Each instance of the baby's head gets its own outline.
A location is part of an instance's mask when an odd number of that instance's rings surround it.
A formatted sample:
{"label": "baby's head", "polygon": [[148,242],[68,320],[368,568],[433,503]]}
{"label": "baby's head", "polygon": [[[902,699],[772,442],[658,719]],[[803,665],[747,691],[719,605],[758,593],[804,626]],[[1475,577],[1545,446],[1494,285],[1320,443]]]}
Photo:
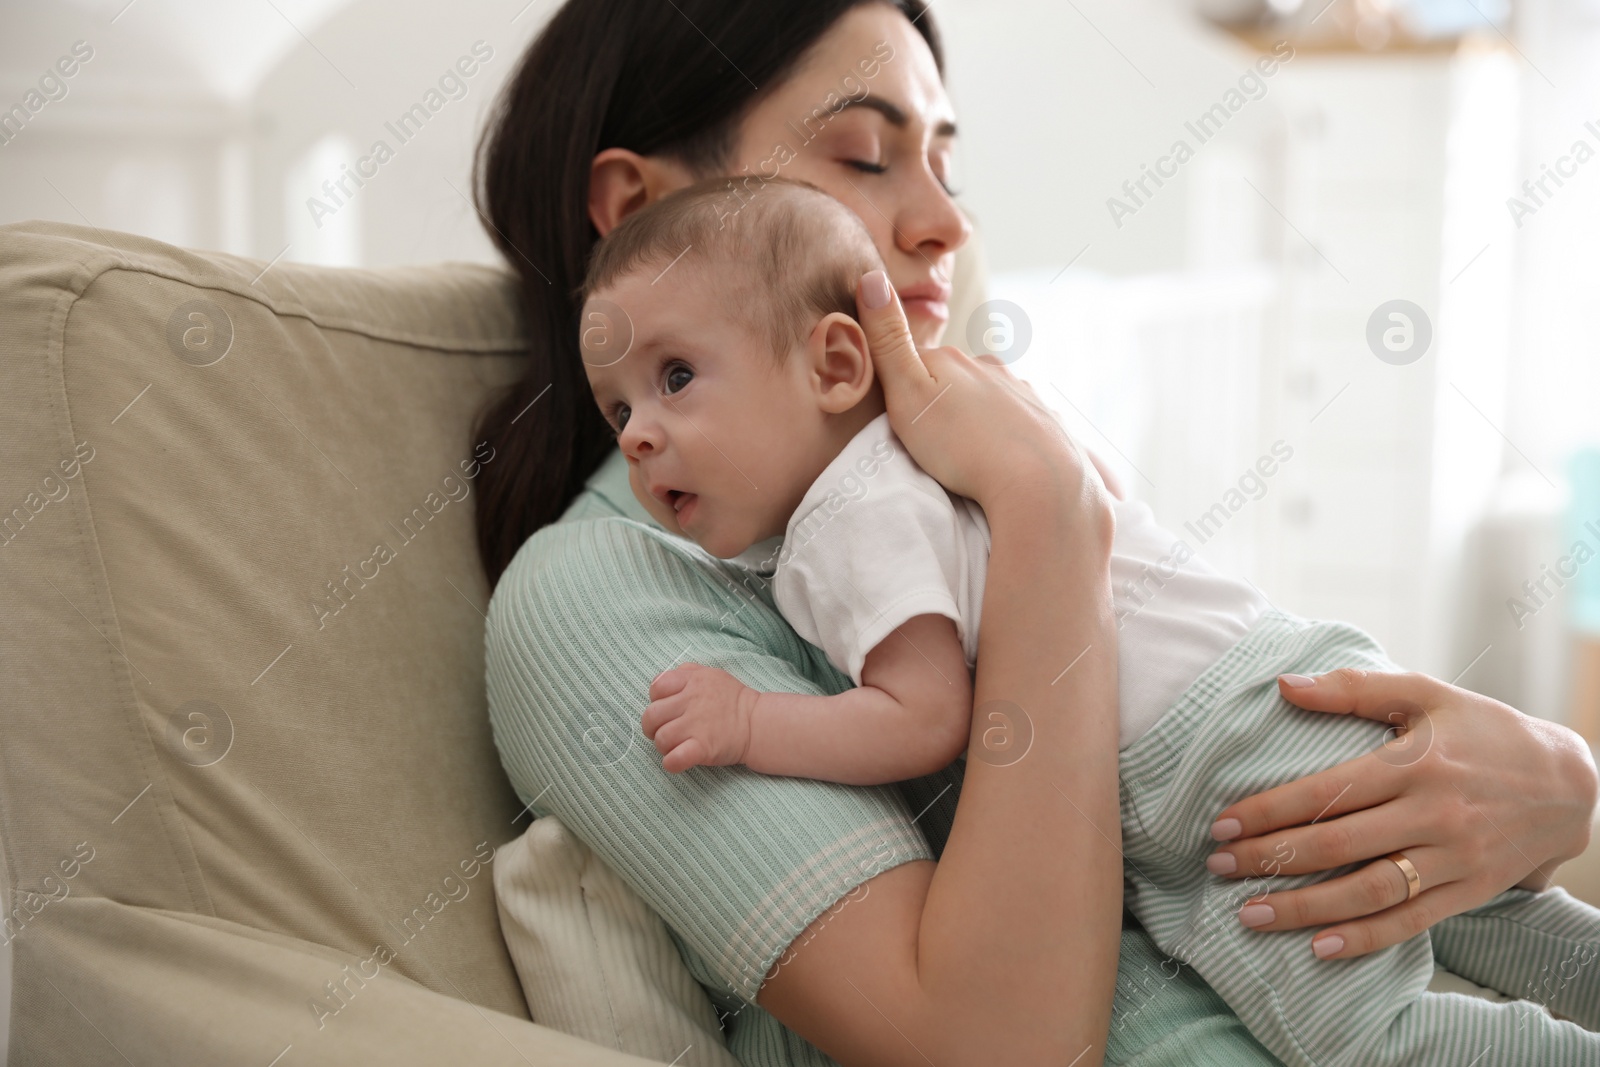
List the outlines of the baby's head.
{"label": "baby's head", "polygon": [[855,318],[855,285],[863,273],[883,266],[869,234],[855,213],[813,186],[786,180],[767,181],[742,201],[724,177],[678,191],[628,216],[595,248],[583,287],[580,344],[591,388],[627,459],[634,492],[656,521],[725,559],[783,530],[810,485],[856,432],[884,410],[863,331]]}

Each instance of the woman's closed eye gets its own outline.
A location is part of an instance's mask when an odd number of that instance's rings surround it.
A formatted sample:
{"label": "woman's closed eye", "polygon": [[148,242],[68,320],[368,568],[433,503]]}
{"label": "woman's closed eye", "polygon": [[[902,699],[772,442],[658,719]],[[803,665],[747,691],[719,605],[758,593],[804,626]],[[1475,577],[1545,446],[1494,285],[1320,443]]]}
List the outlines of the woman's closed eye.
{"label": "woman's closed eye", "polygon": [[[887,164],[869,160],[846,159],[841,161],[846,165],[861,172],[876,175],[881,175],[887,172],[889,168]],[[947,196],[954,198],[959,194],[948,185],[943,177],[936,174],[935,177]]]}

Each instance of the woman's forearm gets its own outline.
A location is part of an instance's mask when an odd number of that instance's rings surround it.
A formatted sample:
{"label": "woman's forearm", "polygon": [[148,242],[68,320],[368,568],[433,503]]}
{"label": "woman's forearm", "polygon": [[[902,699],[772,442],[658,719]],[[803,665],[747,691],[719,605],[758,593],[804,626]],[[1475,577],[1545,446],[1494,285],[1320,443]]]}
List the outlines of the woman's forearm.
{"label": "woman's forearm", "polygon": [[[1084,503],[1047,492],[1012,495],[1022,504],[986,503],[993,541],[981,626],[971,744],[959,810],[926,896],[917,941],[917,973],[926,1015],[920,1021],[952,1063],[1096,1064],[1104,1053],[1115,983],[1120,933],[1122,871],[1116,770],[1118,731],[1116,630],[1107,572],[1110,526],[1092,527]],[[997,709],[1033,735],[1025,754],[992,755],[983,735]]]}
{"label": "woman's forearm", "polygon": [[[844,1064],[930,1063],[930,1049],[947,1065],[1098,1065],[1104,1057],[1120,947],[1122,870],[1117,776],[1117,640],[1108,569],[1114,522],[1103,489],[1052,413],[998,362],[976,361],[951,348],[916,348],[897,297],[881,269],[862,276],[857,308],[895,430],[917,462],[949,491],[977,500],[988,518],[992,542],[981,619],[970,743],[961,794],[939,863],[907,862],[872,877],[862,900],[806,928],[807,948],[795,958],[800,969],[763,985],[764,1005]],[[1030,736],[1028,745],[988,746],[997,708]]]}

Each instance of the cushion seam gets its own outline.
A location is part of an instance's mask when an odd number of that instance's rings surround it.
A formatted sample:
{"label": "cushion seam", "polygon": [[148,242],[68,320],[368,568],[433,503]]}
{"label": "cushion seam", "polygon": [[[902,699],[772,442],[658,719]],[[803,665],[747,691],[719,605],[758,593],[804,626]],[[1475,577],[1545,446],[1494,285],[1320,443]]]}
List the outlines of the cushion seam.
{"label": "cushion seam", "polygon": [[[125,711],[131,717],[124,721],[136,748],[141,738],[144,744],[142,755],[150,770],[152,787],[159,781],[166,800],[157,810],[168,844],[180,866],[191,907],[204,914],[217,915],[199,859],[189,835],[188,820],[181,812],[157,751],[157,743],[143,722],[137,690],[132,676],[133,663],[126,653],[127,636],[122,633],[93,513],[92,497],[86,471],[84,477],[82,512],[88,527],[87,547],[92,546],[93,556],[92,580],[98,589],[103,589],[110,629],[118,638],[117,653],[127,665],[121,673],[126,682]],[[53,343],[57,355],[55,381],[62,413],[74,447],[77,437],[65,382],[66,352],[65,333],[72,313],[88,291],[110,269],[92,270],[87,263],[83,269],[92,271],[80,287],[63,306]],[[196,885],[186,876],[191,870],[199,891],[199,900],[195,895]],[[180,857],[187,857],[187,865],[182,864]],[[173,838],[174,833],[181,838],[181,844]]]}
{"label": "cushion seam", "polygon": [[[95,250],[93,255],[69,254],[64,247],[60,259],[72,262],[74,279],[79,283],[75,292],[67,285],[62,286],[79,299],[100,276],[116,271],[160,277],[194,289],[226,293],[261,304],[276,316],[301,318],[323,328],[445,352],[525,354],[529,341],[524,334],[474,339],[386,329],[376,324],[313,311],[296,300],[275,298],[252,283],[225,277],[199,282],[193,272],[140,260],[109,243],[109,238],[101,235],[110,245],[95,245],[76,238],[23,229],[30,236],[64,245],[68,242]],[[461,265],[493,272],[497,269],[480,264]],[[208,260],[213,269],[227,270],[229,266]],[[499,274],[509,282],[511,276],[500,269]]]}
{"label": "cushion seam", "polygon": [[371,339],[448,352],[464,352],[477,354],[522,353],[528,348],[524,337],[470,339],[462,337],[447,337],[384,329],[368,323],[315,312],[297,301],[275,299],[264,292],[252,291],[251,286],[199,282],[175,272],[164,271],[151,266],[107,265],[100,269],[89,284],[106,274],[124,272],[157,276],[197,290],[222,292],[260,304],[276,317],[303,319],[322,329],[354,334]]}
{"label": "cushion seam", "polygon": [[[188,835],[187,821],[181,814],[147,727],[143,724],[138,694],[132,675],[134,668],[126,653],[127,637],[121,630],[95,522],[87,472],[84,471],[81,506],[72,512],[82,544],[77,566],[87,578],[96,614],[106,627],[105,644],[118,640],[105,654],[113,676],[119,680],[120,698],[119,719],[154,789],[158,784],[163,803],[157,803],[157,814],[168,849],[172,852],[190,908],[199,913],[216,916],[198,859]],[[67,434],[69,446],[75,451],[78,438],[65,381],[66,352],[65,333],[73,310],[92,284],[110,269],[78,261],[52,311],[47,335],[45,373],[49,376],[50,422]]]}

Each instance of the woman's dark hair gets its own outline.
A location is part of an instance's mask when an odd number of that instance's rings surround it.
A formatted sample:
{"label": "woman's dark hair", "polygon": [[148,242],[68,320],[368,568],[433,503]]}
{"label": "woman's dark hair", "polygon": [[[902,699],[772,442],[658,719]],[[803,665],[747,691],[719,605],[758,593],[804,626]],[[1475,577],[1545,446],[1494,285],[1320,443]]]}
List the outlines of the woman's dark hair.
{"label": "woman's dark hair", "polygon": [[526,375],[481,412],[473,440],[490,442],[495,452],[479,474],[476,508],[478,546],[492,588],[527,537],[559,517],[616,443],[591,397],[579,351],[577,290],[598,235],[588,216],[589,175],[594,154],[610,146],[675,159],[699,176],[712,176],[729,164],[740,122],[750,106],[781,83],[808,50],[843,14],[867,2],[886,2],[906,15],[927,43],[942,75],[943,48],[922,0],[568,0],[533,41],[499,99],[474,159],[474,189],[493,240],[520,278],[530,353]]}

